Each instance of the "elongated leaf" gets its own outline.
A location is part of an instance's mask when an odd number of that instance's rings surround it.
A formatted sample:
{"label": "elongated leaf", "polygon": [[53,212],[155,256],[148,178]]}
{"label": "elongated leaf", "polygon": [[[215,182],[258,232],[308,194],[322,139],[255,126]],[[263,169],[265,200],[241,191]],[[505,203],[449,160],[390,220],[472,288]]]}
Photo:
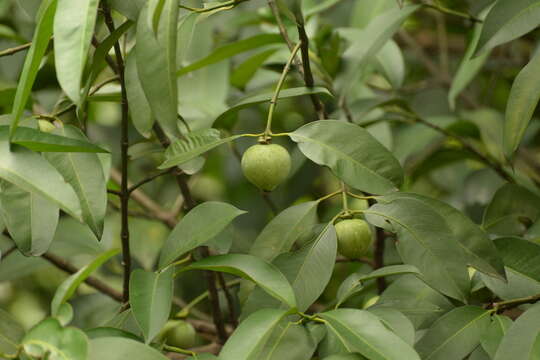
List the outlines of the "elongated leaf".
{"label": "elongated leaf", "polygon": [[[513,82],[507,104],[503,137],[503,147],[506,156],[510,158],[519,146],[525,132],[540,98],[540,51],[537,51],[533,56],[528,64],[522,69]],[[538,16],[538,23],[540,23],[540,1],[536,1]]]}
{"label": "elongated leaf", "polygon": [[[216,122],[217,122],[228,117],[242,109],[261,103],[269,103],[273,95],[273,91],[261,94],[247,97],[241,100],[232,106],[226,111],[217,117]],[[326,88],[322,87],[315,87],[311,88],[307,87],[296,87],[282,90],[279,95],[279,99],[282,99],[314,94],[331,97],[332,96]]]}
{"label": "elongated leaf", "polygon": [[39,13],[39,17],[32,41],[32,44],[26,56],[22,72],[18,83],[12,110],[12,120],[10,132],[10,139],[14,134],[29,97],[42,59],[47,49],[53,30],[53,20],[57,4],[57,0],[46,0],[41,3]]}
{"label": "elongated leaf", "polygon": [[253,77],[257,71],[264,63],[269,57],[276,53],[277,49],[270,49],[254,55],[245,61],[236,68],[231,75],[231,84],[238,88],[243,89],[249,82]]}
{"label": "elongated leaf", "polygon": [[228,137],[223,139],[220,137],[220,133],[217,129],[209,128],[188,133],[183,138],[176,141],[169,146],[165,153],[166,160],[158,168],[163,169],[182,164],[222,144],[232,141],[243,136],[244,135],[237,135]]}
{"label": "elongated leaf", "polygon": [[59,83],[66,94],[73,102],[79,103],[82,77],[95,25],[99,0],[82,0],[78,1],[66,0],[58,0],[57,10],[54,19],[54,40],[56,72]]}
{"label": "elongated leaf", "polygon": [[[108,153],[108,151],[91,143],[86,139],[74,139],[69,137],[56,135],[48,133],[35,129],[27,127],[19,127],[14,133],[11,139],[11,143],[21,145],[34,151],[45,152],[80,152],[103,153]],[[9,130],[9,127],[4,125],[0,125],[0,139],[7,139]]]}
{"label": "elongated leaf", "polygon": [[59,219],[59,210],[58,205],[47,200],[38,194],[25,191],[8,182],[1,180],[0,187],[0,215],[10,235],[20,251],[27,256],[39,256],[47,251],[53,239]]}
{"label": "elongated leaf", "polygon": [[209,55],[187,66],[180,68],[176,73],[177,76],[182,76],[188,73],[231,57],[240,53],[254,49],[269,44],[282,43],[283,41],[280,35],[274,34],[260,34],[252,37],[234,42],[235,43],[228,44],[217,49]]}
{"label": "elongated leaf", "polygon": [[537,340],[540,333],[538,324],[540,324],[540,304],[536,304],[520,316],[509,329],[500,344],[495,355],[494,360],[513,360],[517,359],[534,360],[537,358],[538,352]]}
{"label": "elongated leaf", "polygon": [[485,210],[483,218],[483,228],[490,233],[502,235],[522,235],[527,229],[527,224],[531,224],[537,221],[540,217],[540,197],[526,188],[515,184],[506,184],[497,190],[491,202]]}
{"label": "elongated leaf", "polygon": [[390,40],[385,43],[385,44],[375,56],[377,66],[389,82],[394,89],[399,89],[403,84],[405,76],[405,65],[403,55],[398,45],[394,41]]}
{"label": "elongated leaf", "polygon": [[414,346],[415,338],[415,331],[414,326],[410,320],[402,313],[397,310],[391,308],[377,307],[370,307],[366,310],[377,316],[385,326],[391,330],[397,335],[403,339],[408,345]]}
{"label": "elongated leaf", "polygon": [[540,23],[540,1],[536,0],[514,0],[510,1],[497,1],[485,18],[483,27],[478,44],[477,54],[488,50],[499,45],[515,39],[523,35],[536,28]]}
{"label": "elongated leaf", "polygon": [[414,274],[421,277],[420,271],[415,266],[407,265],[391,265],[393,266],[388,266],[375,270],[370,273],[365,275],[357,273],[354,273],[348,276],[339,287],[337,295],[337,300],[336,308],[340,306],[344,301],[362,289],[363,285],[362,283],[369,280],[381,277],[405,274]]}
{"label": "elongated leaf", "polygon": [[151,109],[142,87],[137,69],[135,54],[136,50],[134,48],[128,55],[126,59],[125,79],[127,96],[129,105],[129,110],[132,122],[135,127],[140,134],[148,138],[150,137],[152,128],[154,124],[154,118],[152,114]]}
{"label": "elongated leaf", "polygon": [[18,346],[24,336],[25,332],[24,328],[8,313],[1,309],[0,310],[0,353],[8,355],[15,355],[18,351]]}
{"label": "elongated leaf", "polygon": [[[451,109],[455,109],[455,101],[459,94],[465,89],[472,79],[476,76],[483,66],[490,54],[489,50],[478,56],[474,57],[474,53],[477,47],[484,24],[483,22],[479,22],[474,25],[469,43],[457,70],[453,78],[448,94],[448,100]],[[488,5],[477,17],[483,20],[493,5]]]}
{"label": "elongated leaf", "polygon": [[481,346],[489,356],[489,358],[494,358],[501,341],[504,336],[513,323],[511,319],[505,316],[501,315],[495,315],[491,317],[491,322],[485,333],[483,335],[481,339]]}
{"label": "elongated leaf", "polygon": [[249,253],[267,261],[271,261],[280,254],[289,251],[298,238],[309,230],[316,224],[317,218],[317,211],[318,201],[310,201],[292,206],[282,211],[269,222],[254,241]]}
{"label": "elongated leaf", "polygon": [[254,313],[244,320],[224,345],[220,353],[219,360],[253,360],[257,359],[258,354],[270,336],[271,333],[283,317],[287,314],[287,310],[269,309],[263,309]]}
{"label": "elongated leaf", "polygon": [[[102,237],[107,204],[107,192],[106,181],[101,162],[97,154],[87,153],[46,153],[45,157],[57,170],[73,188],[79,199],[82,212],[83,221],[88,225],[98,240]],[[65,137],[79,141],[87,141],[86,136],[77,128],[70,126],[66,126],[55,131],[56,133]]]}
{"label": "elongated leaf", "polygon": [[419,5],[408,5],[401,8],[393,8],[381,14],[371,21],[368,25],[345,52],[343,57],[349,61],[345,84],[340,92],[345,95],[355,82],[359,74],[363,70],[365,66],[381,49],[384,45],[395,33],[406,19],[420,7]]}
{"label": "elongated leaf", "polygon": [[[137,27],[137,45],[135,50],[137,69],[141,84],[151,109],[158,122],[169,136],[175,138],[179,136],[177,125],[177,86],[175,73],[176,69],[176,28],[177,0],[166,0],[165,10],[166,14],[162,14],[158,37],[154,35],[152,24],[147,21],[149,14],[149,3],[141,10]],[[174,22],[174,35],[172,31],[173,22]]]}
{"label": "elongated leaf", "polygon": [[352,309],[339,309],[319,314],[325,321],[328,330],[337,336],[348,352],[358,352],[370,359],[376,360],[389,359],[408,359],[415,360],[420,358],[413,348],[392,332],[386,328],[376,316],[367,311]]}
{"label": "elongated leaf", "polygon": [[173,280],[174,269],[170,268],[162,272],[157,273],[145,271],[141,269],[137,269],[131,274],[130,285],[130,301],[132,312],[144,335],[147,344],[150,343],[163,327],[168,319],[172,302],[173,292]]}
{"label": "elongated leaf", "polygon": [[498,238],[494,242],[503,259],[505,266],[526,277],[535,280],[540,283],[540,262],[537,260],[540,259],[540,244],[518,238]]}
{"label": "elongated leaf", "polygon": [[403,174],[399,163],[387,149],[376,140],[365,130],[357,125],[335,120],[322,120],[305,125],[290,134],[291,139],[299,144],[300,149],[306,157],[318,164],[328,166],[334,173],[338,177],[353,188],[375,194],[382,194],[396,190],[403,180]]}
{"label": "elongated leaf", "polygon": [[99,337],[101,338],[92,339],[89,343],[89,347],[88,360],[101,360],[105,359],[110,360],[123,360],[127,359],[140,360],[167,360],[168,358],[157,350],[150,346],[134,340],[121,337]]}
{"label": "elongated leaf", "polygon": [[207,270],[224,272],[239,276],[252,281],[278,300],[282,301],[292,308],[296,307],[296,301],[294,292],[291,286],[285,277],[275,266],[255,257],[251,255],[239,254],[229,254],[225,255],[212,256],[201,260],[182,269],[181,271],[196,270]]}
{"label": "elongated leaf", "polygon": [[417,343],[416,348],[421,357],[426,360],[449,359],[461,359],[471,352],[475,347],[479,345],[481,337],[486,330],[490,322],[489,318],[490,312],[477,306],[464,306],[455,309],[441,317],[430,327],[425,335]]}
{"label": "elongated leaf", "polygon": [[96,258],[90,263],[86,265],[66,279],[58,288],[51,303],[51,312],[53,315],[57,315],[61,305],[69,300],[73,295],[81,283],[90,276],[92,272],[93,272],[108,260],[119,253],[119,249],[112,249],[102,254]]}
{"label": "elongated leaf", "polygon": [[[468,258],[464,256],[464,252],[447,221],[421,198],[416,198],[405,195],[400,199],[401,193],[394,197],[390,196],[378,198],[379,202],[365,211],[367,220],[378,226],[397,232],[399,241],[397,247],[401,257],[405,263],[416,266],[422,272],[422,277],[429,285],[447,295],[465,302],[469,288],[469,279],[466,267],[468,263]],[[392,227],[388,226],[387,220],[391,223]]]}
{"label": "elongated leaf", "polygon": [[258,359],[263,360],[279,360],[283,359],[294,360],[310,360],[312,357],[317,345],[314,339],[306,327],[293,323],[287,318],[283,318],[279,324],[275,328],[266,344],[260,353]]}
{"label": "elongated leaf", "polygon": [[63,328],[57,319],[52,318],[48,318],[39,323],[30,330],[25,336],[23,340],[24,349],[27,354],[34,357],[42,357],[46,352],[50,352],[54,357],[59,359],[82,360],[87,360],[88,344],[88,339],[82,330],[72,327]]}
{"label": "elongated leaf", "polygon": [[205,243],[213,238],[226,228],[229,223],[237,217],[245,212],[227,203],[217,202],[212,201],[203,203],[194,208],[178,223],[169,236],[161,251],[159,262],[160,269],[162,269],[183,254]]}
{"label": "elongated leaf", "polygon": [[65,181],[52,165],[39,155],[25,148],[18,145],[11,145],[11,150],[8,141],[0,141],[0,178],[1,178],[29,192],[35,193],[59,205],[59,207],[75,218],[81,219],[81,210],[77,196],[72,188]]}

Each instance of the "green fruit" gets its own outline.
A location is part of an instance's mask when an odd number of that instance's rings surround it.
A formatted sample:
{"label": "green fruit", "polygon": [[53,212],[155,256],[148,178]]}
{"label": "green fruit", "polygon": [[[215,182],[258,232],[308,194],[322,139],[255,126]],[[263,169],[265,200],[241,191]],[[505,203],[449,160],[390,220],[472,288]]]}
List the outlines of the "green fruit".
{"label": "green fruit", "polygon": [[245,176],[249,181],[262,190],[267,191],[272,191],[285,180],[289,173],[291,165],[291,160],[288,151],[282,146],[275,144],[257,144],[249,148],[244,154],[241,161],[242,170]]}
{"label": "green fruit", "polygon": [[166,326],[168,329],[165,334],[166,344],[172,346],[184,349],[188,349],[196,345],[196,331],[190,323],[180,320],[168,322]]}
{"label": "green fruit", "polygon": [[338,251],[344,256],[350,259],[357,259],[364,255],[372,242],[372,235],[370,227],[364,220],[358,219],[347,219],[339,222],[335,226],[338,242]]}

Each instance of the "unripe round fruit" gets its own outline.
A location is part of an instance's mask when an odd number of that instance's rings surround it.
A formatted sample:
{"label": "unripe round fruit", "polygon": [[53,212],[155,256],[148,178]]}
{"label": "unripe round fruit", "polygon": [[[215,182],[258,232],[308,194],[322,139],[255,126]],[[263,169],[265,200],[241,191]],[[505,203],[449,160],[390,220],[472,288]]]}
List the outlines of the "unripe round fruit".
{"label": "unripe round fruit", "polygon": [[244,174],[247,179],[261,190],[268,191],[272,191],[285,180],[289,173],[291,165],[291,160],[288,151],[282,146],[275,144],[258,144],[250,147],[243,155],[241,162],[241,166]]}
{"label": "unripe round fruit", "polygon": [[344,256],[350,259],[358,259],[365,254],[372,241],[372,235],[370,227],[364,220],[358,219],[347,219],[339,222],[335,225],[338,243],[338,251]]}
{"label": "unripe round fruit", "polygon": [[188,349],[196,345],[196,331],[192,325],[185,321],[179,320],[177,321],[172,321],[167,324],[169,328],[168,329],[165,334],[166,343],[169,345],[184,349]]}

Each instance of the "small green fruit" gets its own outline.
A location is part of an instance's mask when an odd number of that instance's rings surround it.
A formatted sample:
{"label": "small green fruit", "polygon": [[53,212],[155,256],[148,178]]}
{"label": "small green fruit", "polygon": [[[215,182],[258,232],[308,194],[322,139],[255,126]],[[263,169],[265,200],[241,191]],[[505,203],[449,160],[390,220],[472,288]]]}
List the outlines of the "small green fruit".
{"label": "small green fruit", "polygon": [[168,327],[165,334],[166,343],[169,345],[184,349],[188,349],[196,345],[196,331],[192,325],[185,321],[179,320],[177,321],[171,321],[167,323],[166,327]]}
{"label": "small green fruit", "polygon": [[244,154],[241,161],[241,165],[244,175],[249,181],[262,190],[267,191],[272,191],[285,180],[289,173],[291,165],[291,160],[288,151],[282,146],[275,144],[257,144],[249,148]]}
{"label": "small green fruit", "polygon": [[338,251],[344,256],[350,259],[357,259],[364,255],[372,242],[372,235],[370,227],[364,220],[358,219],[347,219],[339,222],[335,226],[338,242]]}

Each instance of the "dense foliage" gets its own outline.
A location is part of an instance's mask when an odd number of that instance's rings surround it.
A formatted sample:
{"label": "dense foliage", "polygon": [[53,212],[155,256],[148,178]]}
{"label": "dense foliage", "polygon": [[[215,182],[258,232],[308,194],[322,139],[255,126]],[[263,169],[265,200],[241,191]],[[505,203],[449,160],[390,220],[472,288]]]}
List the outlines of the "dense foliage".
{"label": "dense foliage", "polygon": [[540,124],[535,113],[540,94],[540,54],[536,29],[540,23],[540,0],[225,0],[1,0],[0,9],[0,181],[0,359],[125,360],[195,359],[246,360],[462,360],[539,360],[540,353]]}

